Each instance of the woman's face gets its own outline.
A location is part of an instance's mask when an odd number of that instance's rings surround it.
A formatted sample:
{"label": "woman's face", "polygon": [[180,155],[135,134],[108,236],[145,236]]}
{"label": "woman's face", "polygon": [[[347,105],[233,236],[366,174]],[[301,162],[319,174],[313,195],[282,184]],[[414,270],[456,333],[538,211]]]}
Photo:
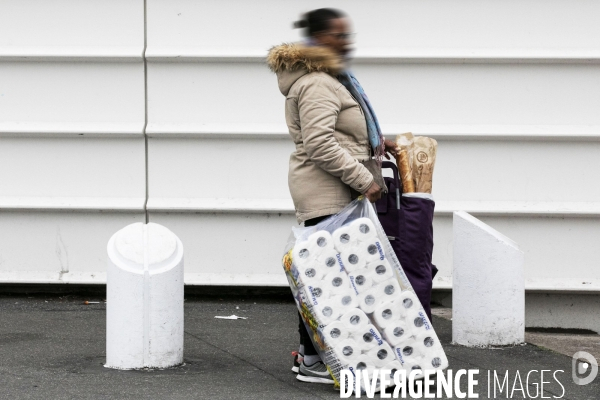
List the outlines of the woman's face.
{"label": "woman's face", "polygon": [[335,51],[335,52],[341,56],[347,55],[351,50],[352,41],[351,26],[350,21],[346,18],[337,18],[329,21],[329,29],[325,31],[317,33],[314,37],[315,41],[320,45],[328,47]]}

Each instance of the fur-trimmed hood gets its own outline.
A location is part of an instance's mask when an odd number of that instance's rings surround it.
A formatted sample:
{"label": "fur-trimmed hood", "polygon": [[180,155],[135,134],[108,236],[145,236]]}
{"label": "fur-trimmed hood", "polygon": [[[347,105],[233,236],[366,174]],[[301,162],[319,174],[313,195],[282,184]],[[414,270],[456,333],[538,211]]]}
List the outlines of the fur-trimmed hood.
{"label": "fur-trimmed hood", "polygon": [[305,74],[313,72],[324,72],[334,76],[341,72],[344,67],[342,60],[339,56],[329,49],[321,46],[307,46],[300,43],[285,43],[280,45],[272,47],[269,51],[267,58],[267,64],[270,69],[277,74],[279,87],[282,94],[286,95],[295,81]]}

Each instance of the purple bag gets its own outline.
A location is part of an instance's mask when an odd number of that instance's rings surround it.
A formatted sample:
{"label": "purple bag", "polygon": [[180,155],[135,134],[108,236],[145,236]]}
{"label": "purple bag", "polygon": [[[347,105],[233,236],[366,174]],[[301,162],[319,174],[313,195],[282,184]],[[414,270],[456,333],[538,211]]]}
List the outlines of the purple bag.
{"label": "purple bag", "polygon": [[431,302],[432,281],[438,270],[432,263],[433,239],[433,226],[432,226],[435,202],[425,198],[402,196],[402,187],[396,165],[391,162],[382,162],[382,168],[389,168],[393,170],[394,178],[385,177],[388,190],[375,204],[380,222],[394,250],[399,261],[430,320],[431,320]]}

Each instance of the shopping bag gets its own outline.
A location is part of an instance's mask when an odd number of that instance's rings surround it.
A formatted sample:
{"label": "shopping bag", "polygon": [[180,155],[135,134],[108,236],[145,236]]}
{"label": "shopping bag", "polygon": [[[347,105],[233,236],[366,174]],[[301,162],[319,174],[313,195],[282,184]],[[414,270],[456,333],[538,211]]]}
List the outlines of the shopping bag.
{"label": "shopping bag", "polygon": [[394,176],[384,178],[390,191],[375,203],[379,220],[403,269],[410,283],[431,320],[431,309],[430,305],[432,288],[432,281],[438,269],[432,263],[433,239],[433,219],[435,204],[432,195],[425,193],[402,193],[402,186],[396,165],[391,162],[382,162],[382,168],[392,170]]}
{"label": "shopping bag", "polygon": [[338,213],[311,227],[293,227],[283,258],[283,267],[299,311],[316,349],[328,368],[335,382],[340,385],[340,371],[346,369],[353,373],[362,370],[370,374],[376,369],[388,370],[392,381],[392,374],[401,369],[406,371],[407,377],[413,370],[418,377],[447,368],[448,360],[428,317],[403,270],[371,203],[361,195]]}

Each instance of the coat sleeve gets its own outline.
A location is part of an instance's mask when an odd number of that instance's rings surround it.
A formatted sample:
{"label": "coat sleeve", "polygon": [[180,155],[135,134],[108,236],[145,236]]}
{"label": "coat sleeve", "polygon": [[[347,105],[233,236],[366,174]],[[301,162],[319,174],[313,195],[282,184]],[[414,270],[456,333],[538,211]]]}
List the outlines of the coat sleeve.
{"label": "coat sleeve", "polygon": [[336,90],[328,77],[318,75],[303,83],[298,96],[298,108],[302,138],[305,150],[309,158],[322,169],[339,178],[347,185],[363,194],[373,182],[373,177],[366,167],[353,157],[342,147],[333,134],[339,112],[341,108],[341,103]]}

